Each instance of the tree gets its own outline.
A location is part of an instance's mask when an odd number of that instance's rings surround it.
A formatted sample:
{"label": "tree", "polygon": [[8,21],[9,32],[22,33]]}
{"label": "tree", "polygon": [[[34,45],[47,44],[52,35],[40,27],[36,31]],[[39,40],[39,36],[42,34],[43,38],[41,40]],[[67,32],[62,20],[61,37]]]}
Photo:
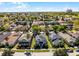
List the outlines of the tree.
{"label": "tree", "polygon": [[77,19],[78,20],[73,20],[74,28],[75,29],[79,29],[79,20]]}
{"label": "tree", "polygon": [[15,53],[12,51],[11,50],[11,49],[7,49],[3,51],[2,56],[11,56]]}
{"label": "tree", "polygon": [[40,45],[38,44],[36,44],[34,48],[36,49],[40,49]]}
{"label": "tree", "polygon": [[53,26],[53,29],[56,33],[58,29],[58,26]]}
{"label": "tree", "polygon": [[44,43],[43,48],[48,49],[48,45],[46,43],[45,45]]}
{"label": "tree", "polygon": [[66,49],[59,49],[54,52],[54,56],[68,56],[67,51],[66,53]]}
{"label": "tree", "polygon": [[77,38],[75,42],[75,45],[78,46],[79,46],[79,38]]}
{"label": "tree", "polygon": [[55,19],[57,22],[59,20],[58,16],[56,16]]}
{"label": "tree", "polygon": [[37,25],[33,25],[32,27],[34,35],[35,37],[38,33],[39,35],[39,33],[41,30],[41,28]]}
{"label": "tree", "polygon": [[56,25],[52,27],[54,28],[53,29],[55,32],[60,31],[64,31],[64,33],[67,27],[64,25]]}
{"label": "tree", "polygon": [[0,27],[0,31],[4,31],[6,29],[4,27]]}
{"label": "tree", "polygon": [[67,27],[65,25],[61,25],[58,27],[58,31],[65,31]]}
{"label": "tree", "polygon": [[4,16],[3,19],[4,19],[4,23],[8,23],[10,21],[8,17],[6,16]]}

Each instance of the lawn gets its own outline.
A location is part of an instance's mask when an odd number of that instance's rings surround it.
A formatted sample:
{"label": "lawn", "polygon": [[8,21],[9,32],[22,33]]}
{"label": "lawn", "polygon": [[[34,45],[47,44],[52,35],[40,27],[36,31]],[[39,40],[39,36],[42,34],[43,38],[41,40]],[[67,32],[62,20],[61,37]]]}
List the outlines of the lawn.
{"label": "lawn", "polygon": [[17,48],[19,44],[17,43],[12,49],[12,50],[17,49]]}
{"label": "lawn", "polygon": [[65,43],[64,46],[66,49],[69,49],[68,45]]}
{"label": "lawn", "polygon": [[27,50],[19,49],[15,51],[18,52],[26,52],[24,51],[29,52],[49,52],[49,50],[39,50],[41,49],[35,50]]}
{"label": "lawn", "polygon": [[32,44],[31,45],[31,49],[34,49],[34,46],[36,42],[35,43],[35,38],[33,36]]}
{"label": "lawn", "polygon": [[49,50],[50,48],[51,50],[52,46],[47,35],[46,34],[46,39],[48,46]]}
{"label": "lawn", "polygon": [[5,28],[9,28],[10,26],[9,22],[8,24],[7,22],[3,27]]}

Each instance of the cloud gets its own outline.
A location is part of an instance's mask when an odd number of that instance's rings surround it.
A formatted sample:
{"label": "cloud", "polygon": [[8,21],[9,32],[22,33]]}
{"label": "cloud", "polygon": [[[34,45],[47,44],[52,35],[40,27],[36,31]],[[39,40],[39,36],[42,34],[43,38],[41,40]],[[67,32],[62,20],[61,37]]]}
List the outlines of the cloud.
{"label": "cloud", "polygon": [[[52,11],[66,11],[69,7],[67,4],[65,7],[57,7],[53,6],[55,7],[49,6],[32,6],[28,3],[22,2],[13,2],[9,3],[7,4],[8,3],[4,3],[5,5],[6,6],[8,7],[3,7],[1,10],[0,8],[0,12],[39,12]],[[76,8],[70,7],[71,9],[75,11],[78,11],[79,9],[75,7]],[[4,4],[2,3],[0,3],[1,4]],[[0,6],[1,9],[1,5]],[[11,4],[11,5],[10,6],[10,4]]]}
{"label": "cloud", "polygon": [[2,3],[3,2],[0,2],[0,6]]}
{"label": "cloud", "polygon": [[16,2],[12,2],[12,4],[11,2],[12,6],[4,8],[5,10],[2,11],[4,12],[26,12],[27,10],[30,6],[28,3]]}
{"label": "cloud", "polygon": [[32,7],[31,11],[36,12],[34,11],[39,12],[44,12],[49,11],[47,12],[58,11],[66,11],[64,8],[60,7],[46,7],[40,6],[42,7]]}
{"label": "cloud", "polygon": [[37,7],[29,5],[31,4],[21,2],[12,2],[12,4],[11,2],[12,6],[4,8],[5,9],[0,11],[7,12],[37,12],[50,11],[59,11],[64,9],[57,7],[52,7],[46,6],[48,7],[41,6],[37,6]]}

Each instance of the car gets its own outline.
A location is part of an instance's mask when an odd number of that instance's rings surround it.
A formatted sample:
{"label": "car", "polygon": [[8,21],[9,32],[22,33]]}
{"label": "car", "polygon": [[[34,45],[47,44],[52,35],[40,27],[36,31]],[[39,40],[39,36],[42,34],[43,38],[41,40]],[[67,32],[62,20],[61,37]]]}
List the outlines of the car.
{"label": "car", "polygon": [[78,52],[79,52],[79,48],[78,50],[75,51]]}
{"label": "car", "polygon": [[30,56],[31,56],[31,53],[30,52],[26,52],[25,55]]}
{"label": "car", "polygon": [[67,49],[66,52],[71,53],[73,53],[73,50],[69,49]]}

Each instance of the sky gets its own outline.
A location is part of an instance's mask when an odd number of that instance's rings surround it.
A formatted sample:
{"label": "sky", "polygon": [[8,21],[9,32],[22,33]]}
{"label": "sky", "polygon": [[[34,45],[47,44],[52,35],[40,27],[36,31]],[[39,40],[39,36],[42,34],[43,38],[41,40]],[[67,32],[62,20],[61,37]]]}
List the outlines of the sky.
{"label": "sky", "polygon": [[72,9],[74,11],[79,11],[79,2],[0,2],[0,12],[40,12],[53,11],[59,12],[60,11],[66,11],[68,9]]}

